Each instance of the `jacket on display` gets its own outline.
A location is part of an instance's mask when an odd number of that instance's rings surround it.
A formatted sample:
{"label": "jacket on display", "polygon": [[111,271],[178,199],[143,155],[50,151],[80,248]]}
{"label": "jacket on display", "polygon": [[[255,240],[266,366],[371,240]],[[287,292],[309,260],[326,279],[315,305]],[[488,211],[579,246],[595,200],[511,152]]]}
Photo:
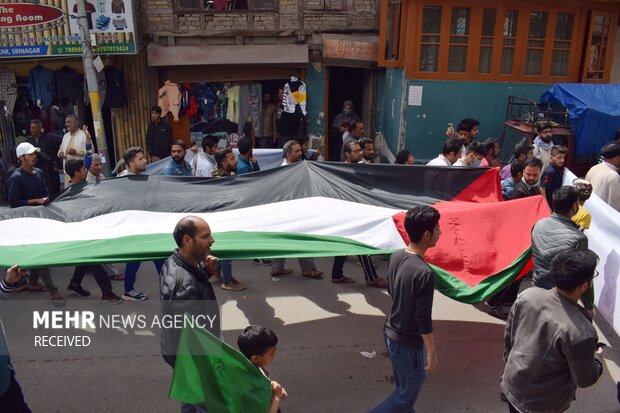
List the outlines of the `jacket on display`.
{"label": "jacket on display", "polygon": [[128,104],[128,100],[123,71],[113,66],[106,66],[104,70],[106,81],[106,95],[103,107],[110,108],[118,108],[126,106]]}
{"label": "jacket on display", "polygon": [[75,70],[67,66],[63,66],[62,68],[54,72],[54,77],[57,88],[56,91],[56,96],[60,99],[68,99],[71,103],[75,104],[82,98],[83,92],[83,77]]}
{"label": "jacket on display", "polygon": [[14,71],[4,67],[0,67],[0,101],[4,101],[4,106],[6,106],[6,114],[9,115],[13,114],[13,110],[17,99],[17,84],[16,77]]}
{"label": "jacket on display", "polygon": [[180,90],[179,85],[172,82],[168,80],[166,80],[163,87],[160,88],[158,92],[158,106],[160,106],[162,110],[162,116],[165,116],[169,111],[172,115],[175,122],[179,120],[179,116],[181,101],[181,94]]}
{"label": "jacket on display", "polygon": [[54,76],[52,71],[39,65],[38,65],[29,71],[29,91],[31,100],[36,103],[41,102],[41,107],[45,110],[47,110],[56,96],[56,90]]}

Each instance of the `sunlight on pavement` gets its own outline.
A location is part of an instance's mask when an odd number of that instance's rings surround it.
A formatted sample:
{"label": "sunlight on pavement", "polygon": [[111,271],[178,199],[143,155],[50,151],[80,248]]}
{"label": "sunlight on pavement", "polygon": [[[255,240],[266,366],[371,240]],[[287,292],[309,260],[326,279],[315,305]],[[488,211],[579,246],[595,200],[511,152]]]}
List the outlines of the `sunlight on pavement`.
{"label": "sunlight on pavement", "polygon": [[336,317],[342,315],[326,311],[310,300],[304,297],[297,296],[293,299],[290,297],[267,297],[266,301],[275,310],[275,318],[281,319],[284,325],[299,323]]}
{"label": "sunlight on pavement", "polygon": [[237,304],[237,300],[228,300],[221,306],[222,322],[222,331],[233,330],[242,330],[246,327],[251,324],[243,312],[238,308]]}
{"label": "sunlight on pavement", "polygon": [[348,304],[351,308],[347,311],[353,314],[375,316],[387,316],[384,312],[377,308],[369,304],[366,300],[365,294],[357,293],[340,293],[342,294],[337,294],[338,300]]}

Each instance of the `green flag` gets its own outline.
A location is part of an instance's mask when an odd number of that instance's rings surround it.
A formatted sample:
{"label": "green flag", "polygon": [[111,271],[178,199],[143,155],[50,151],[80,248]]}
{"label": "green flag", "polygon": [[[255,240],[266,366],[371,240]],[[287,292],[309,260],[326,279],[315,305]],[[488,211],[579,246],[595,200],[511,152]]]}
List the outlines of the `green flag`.
{"label": "green flag", "polygon": [[179,343],[172,382],[169,397],[189,404],[206,406],[210,413],[268,413],[272,394],[270,382],[255,365],[237,350],[221,341],[207,330],[199,329],[185,328],[182,332]]}

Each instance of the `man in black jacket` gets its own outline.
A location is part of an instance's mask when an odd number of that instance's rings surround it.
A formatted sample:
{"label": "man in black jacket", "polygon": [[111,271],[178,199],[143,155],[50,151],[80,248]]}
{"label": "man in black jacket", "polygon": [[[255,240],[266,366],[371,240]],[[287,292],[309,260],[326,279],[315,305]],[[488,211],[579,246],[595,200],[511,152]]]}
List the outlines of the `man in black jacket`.
{"label": "man in black jacket", "polygon": [[528,158],[525,162],[523,176],[522,180],[516,184],[509,197],[510,200],[528,197],[542,194],[540,190],[539,180],[542,172],[543,162],[537,158]]}
{"label": "man in black jacket", "polygon": [[58,172],[54,166],[54,162],[57,158],[58,147],[50,136],[44,133],[42,122],[36,118],[30,121],[30,135],[25,141],[40,149],[40,152],[37,153],[37,161],[35,165],[37,168],[41,169],[48,188],[50,199],[53,200],[60,191],[60,178]]}
{"label": "man in black jacket", "polygon": [[173,141],[172,138],[172,129],[166,120],[161,117],[162,111],[161,107],[157,106],[152,106],[150,113],[151,121],[147,127],[146,142],[148,151],[151,158],[151,162],[155,162],[166,157],[170,156],[170,149]]}
{"label": "man in black jacket", "polygon": [[[194,216],[187,216],[180,220],[175,227],[173,235],[178,248],[165,262],[160,274],[160,296],[162,303],[162,315],[167,316],[202,316],[211,323],[206,328],[218,338],[220,335],[220,317],[215,294],[209,279],[217,270],[217,258],[210,254],[210,248],[214,242],[209,225],[201,218]],[[179,338],[182,330],[173,328],[163,328],[161,334],[161,349],[163,358],[170,366],[174,367]],[[203,407],[184,404],[182,411],[188,413],[192,412],[201,413],[207,411]]]}

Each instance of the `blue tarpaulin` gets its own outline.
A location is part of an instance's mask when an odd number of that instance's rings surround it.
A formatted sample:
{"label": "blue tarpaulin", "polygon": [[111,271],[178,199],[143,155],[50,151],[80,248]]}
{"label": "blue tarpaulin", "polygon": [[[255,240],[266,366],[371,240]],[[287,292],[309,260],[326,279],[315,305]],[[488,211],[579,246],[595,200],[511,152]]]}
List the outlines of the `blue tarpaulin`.
{"label": "blue tarpaulin", "polygon": [[598,154],[603,145],[613,139],[615,131],[620,127],[620,84],[583,84],[562,83],[553,85],[541,98],[541,103],[547,103],[558,102],[568,109],[570,123],[576,141],[575,154],[584,156]]}

